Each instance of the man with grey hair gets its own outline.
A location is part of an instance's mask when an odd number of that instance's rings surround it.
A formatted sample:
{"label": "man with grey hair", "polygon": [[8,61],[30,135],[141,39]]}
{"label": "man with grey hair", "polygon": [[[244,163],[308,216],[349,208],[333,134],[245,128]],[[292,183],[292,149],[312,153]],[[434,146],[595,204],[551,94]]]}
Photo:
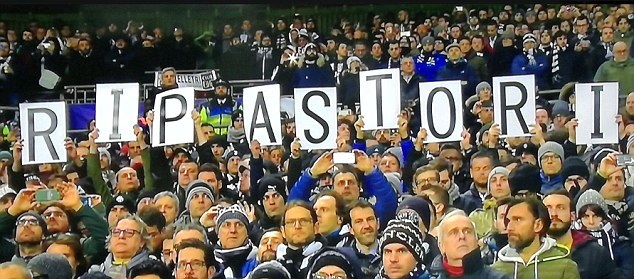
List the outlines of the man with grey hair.
{"label": "man with grey hair", "polygon": [[434,260],[430,268],[430,272],[433,278],[454,278],[458,277],[481,278],[509,278],[488,266],[484,265],[480,255],[480,251],[474,223],[471,221],[463,211],[457,211],[440,222],[438,232],[438,242],[441,253]]}
{"label": "man with grey hair", "polygon": [[0,278],[13,279],[33,279],[31,272],[22,264],[11,262],[5,262],[0,265]]}
{"label": "man with grey hair", "polygon": [[161,74],[161,81],[159,87],[154,87],[149,91],[144,103],[144,109],[145,107],[144,115],[147,116],[147,112],[154,108],[154,103],[156,95],[157,95],[168,90],[178,88],[178,85],[176,81],[176,69],[173,67],[167,67],[162,69]]}
{"label": "man with grey hair", "polygon": [[400,86],[401,84],[401,109],[408,108],[413,108],[414,114],[416,117],[410,123],[410,128],[418,132],[420,119],[420,112],[417,112],[417,108],[419,103],[419,83],[427,80],[415,72],[415,64],[412,56],[403,56],[400,61],[401,77]]}
{"label": "man with grey hair", "polygon": [[168,191],[164,191],[157,194],[153,197],[153,204],[164,216],[166,221],[166,225],[170,225],[173,224],[181,211],[179,205],[179,199],[177,195]]}
{"label": "man with grey hair", "polygon": [[147,226],[137,215],[131,215],[123,218],[117,222],[116,226],[112,229],[107,241],[107,246],[109,253],[104,262],[99,266],[95,266],[91,267],[91,271],[100,271],[113,278],[127,277],[129,270],[136,265],[146,260],[150,259],[150,255],[147,249],[147,244],[149,240],[149,235],[147,230]]}

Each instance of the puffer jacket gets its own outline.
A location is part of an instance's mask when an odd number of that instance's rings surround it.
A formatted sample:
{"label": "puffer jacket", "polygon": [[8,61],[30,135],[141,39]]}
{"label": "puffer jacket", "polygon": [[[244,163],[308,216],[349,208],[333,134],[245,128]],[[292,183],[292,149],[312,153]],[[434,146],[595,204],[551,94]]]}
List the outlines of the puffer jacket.
{"label": "puffer jacket", "polygon": [[564,279],[579,279],[580,277],[577,265],[573,260],[569,258],[570,252],[566,247],[558,245],[554,239],[546,237],[542,239],[542,244],[535,254],[525,263],[516,250],[507,245],[498,252],[499,260],[492,265],[493,268],[509,276],[514,279],[533,279],[542,278],[555,279],[559,278]]}

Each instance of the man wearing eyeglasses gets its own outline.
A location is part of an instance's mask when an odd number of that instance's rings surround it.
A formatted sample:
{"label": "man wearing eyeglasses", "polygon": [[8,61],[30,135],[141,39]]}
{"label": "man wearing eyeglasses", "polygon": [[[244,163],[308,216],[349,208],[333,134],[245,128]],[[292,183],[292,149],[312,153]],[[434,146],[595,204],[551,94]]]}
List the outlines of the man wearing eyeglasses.
{"label": "man wearing eyeglasses", "polygon": [[176,279],[203,279],[214,278],[216,274],[215,262],[213,254],[211,254],[212,249],[199,240],[195,239],[188,239],[181,242],[178,246],[176,260]]}
{"label": "man wearing eyeglasses", "polygon": [[[12,239],[16,241],[0,241],[0,250],[2,253],[2,258],[9,260],[14,259],[21,259],[28,262],[30,258],[42,253],[42,239],[48,234],[46,224],[44,220],[39,214],[27,211],[31,209],[36,190],[34,189],[22,189],[15,198],[12,205],[6,210],[0,212],[0,236],[8,240]],[[15,243],[18,246],[16,250]]]}
{"label": "man wearing eyeglasses", "polygon": [[48,233],[44,219],[39,214],[31,212],[26,212],[17,217],[16,228],[15,241],[18,246],[17,252],[12,261],[21,259],[28,263],[32,258],[42,253],[43,251],[43,239]]}
{"label": "man wearing eyeglasses", "polygon": [[147,248],[147,244],[149,237],[147,227],[143,221],[135,215],[120,219],[108,237],[108,249],[110,253],[105,260],[100,266],[93,266],[90,271],[100,271],[113,278],[117,278],[126,277],[130,269],[144,261],[150,258]]}
{"label": "man wearing eyeglasses", "polygon": [[306,278],[308,271],[308,267],[302,264],[326,246],[326,240],[321,236],[317,234],[318,229],[317,222],[317,215],[314,209],[307,202],[300,200],[296,200],[288,203],[282,219],[282,232],[287,244],[279,244],[277,251],[277,260],[281,262],[291,274],[291,278]]}

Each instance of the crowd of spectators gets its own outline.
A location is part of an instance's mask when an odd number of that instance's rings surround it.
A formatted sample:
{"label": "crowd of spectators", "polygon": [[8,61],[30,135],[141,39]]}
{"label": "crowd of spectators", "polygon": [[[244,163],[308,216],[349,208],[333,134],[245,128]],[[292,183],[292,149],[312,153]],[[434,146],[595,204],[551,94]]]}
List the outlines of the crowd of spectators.
{"label": "crowd of spectators", "polygon": [[[295,14],[289,21],[282,16],[265,28],[253,30],[250,20],[243,20],[238,33],[226,24],[221,34],[205,33],[194,39],[178,26],[165,38],[160,27],[150,31],[132,20],[122,32],[114,25],[73,33],[68,25],[54,29],[32,24],[16,39],[16,32],[0,22],[0,92],[8,105],[31,100],[41,89],[54,90],[69,84],[142,81],[144,71],[161,71],[161,84],[152,90],[135,131],[135,141],[105,144],[95,142],[101,136],[92,120],[87,134],[65,140],[67,163],[23,165],[19,125],[4,125],[0,142],[0,278],[129,278],[133,279],[332,278],[342,279],[507,278],[626,278],[634,271],[634,150],[634,64],[631,48],[634,5],[535,5],[525,10],[506,5],[503,10],[455,8],[451,13],[425,18],[402,10],[396,15],[376,15],[368,26],[341,19],[328,34],[317,31],[315,19]],[[267,146],[246,139],[242,108],[229,92],[231,80],[256,78],[280,83],[283,95],[292,95],[294,88],[336,86],[343,113],[338,113],[336,150],[304,150],[296,136],[295,119],[282,115],[282,145]],[[213,95],[192,112],[196,142],[165,147],[151,146],[149,138],[155,113],[151,109],[154,95],[177,87],[176,70],[220,68]],[[531,136],[501,138],[499,123],[494,123],[491,80],[494,76],[534,74],[538,90],[561,88],[560,97],[550,102],[540,96],[536,102],[536,125],[531,128]],[[578,145],[574,86],[575,82],[618,81],[623,99],[617,121],[619,143],[592,146]],[[426,143],[427,131],[420,128],[418,82],[461,79],[464,98],[464,130],[460,142]],[[397,129],[366,130],[355,106],[360,97],[359,71],[399,67],[401,74],[401,110]],[[334,164],[334,152],[353,153],[355,164]]]}

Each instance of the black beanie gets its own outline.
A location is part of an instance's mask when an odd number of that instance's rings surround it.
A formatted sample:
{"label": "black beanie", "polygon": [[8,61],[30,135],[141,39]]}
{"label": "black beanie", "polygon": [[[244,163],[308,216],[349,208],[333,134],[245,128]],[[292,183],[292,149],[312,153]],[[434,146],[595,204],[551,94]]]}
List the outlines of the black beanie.
{"label": "black beanie", "polygon": [[536,165],[525,163],[520,165],[510,172],[508,179],[511,190],[511,195],[516,195],[519,191],[526,190],[532,193],[540,193],[542,184],[540,174],[540,170]]}
{"label": "black beanie", "polygon": [[276,261],[270,261],[259,264],[256,267],[252,272],[249,278],[252,279],[263,279],[267,278],[284,279],[291,279],[291,276],[289,272],[280,262]]}
{"label": "black beanie", "polygon": [[270,191],[276,192],[281,195],[285,202],[287,201],[288,193],[287,194],[286,182],[278,175],[271,174],[267,174],[261,178],[258,182],[258,198],[257,196],[259,202],[263,200],[266,193]]}
{"label": "black beanie", "polygon": [[589,171],[588,167],[585,163],[581,158],[577,156],[566,158],[563,162],[562,166],[561,175],[562,178],[565,182],[565,179],[573,175],[578,175],[588,180],[590,175],[589,176]]}
{"label": "black beanie", "polygon": [[16,220],[18,221],[22,219],[23,217],[27,216],[31,216],[37,219],[38,223],[42,230],[42,235],[46,236],[49,234],[47,229],[47,225],[44,219],[41,215],[34,212],[27,211],[27,212],[22,213]]}
{"label": "black beanie", "polygon": [[389,221],[387,226],[382,235],[379,241],[380,254],[382,254],[385,246],[392,243],[399,243],[405,246],[415,258],[417,262],[417,266],[423,264],[423,258],[425,254],[427,254],[428,247],[424,245],[423,237],[421,232],[417,225],[413,222],[408,220],[394,219]]}
{"label": "black beanie", "polygon": [[397,209],[397,213],[404,209],[411,209],[415,211],[419,216],[418,216],[428,230],[431,230],[430,226],[431,220],[431,211],[429,203],[424,199],[420,197],[415,196],[411,196],[404,199],[399,205]]}
{"label": "black beanie", "polygon": [[344,270],[346,274],[346,278],[353,279],[360,279],[356,273],[352,271],[356,267],[348,257],[348,255],[344,254],[337,248],[328,247],[323,250],[319,252],[314,256],[316,257],[313,264],[309,270],[309,274],[313,274],[317,272],[322,268],[326,266],[336,266]]}

